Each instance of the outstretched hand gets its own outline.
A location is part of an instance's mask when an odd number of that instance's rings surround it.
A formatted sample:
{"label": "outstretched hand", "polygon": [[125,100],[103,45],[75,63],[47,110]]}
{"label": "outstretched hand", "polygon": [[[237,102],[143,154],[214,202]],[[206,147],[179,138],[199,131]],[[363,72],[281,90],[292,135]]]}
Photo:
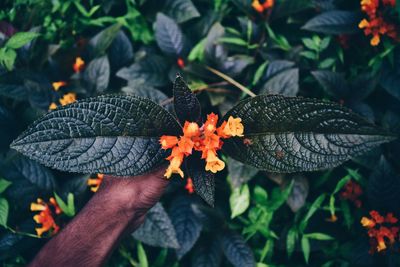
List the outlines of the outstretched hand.
{"label": "outstretched hand", "polygon": [[42,249],[29,266],[103,266],[120,239],[123,235],[131,233],[143,223],[147,211],[157,203],[169,181],[163,177],[166,168],[160,168],[152,172],[144,175],[133,177],[121,177],[105,176],[101,185],[98,191],[75,218],[58,234],[49,241]]}

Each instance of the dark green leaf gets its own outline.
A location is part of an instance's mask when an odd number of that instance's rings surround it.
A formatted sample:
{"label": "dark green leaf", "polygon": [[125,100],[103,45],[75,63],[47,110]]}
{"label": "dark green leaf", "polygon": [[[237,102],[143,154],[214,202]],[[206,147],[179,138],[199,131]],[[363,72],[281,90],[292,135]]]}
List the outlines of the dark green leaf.
{"label": "dark green leaf", "polygon": [[171,204],[169,213],[171,220],[176,232],[178,242],[180,247],[176,251],[178,259],[181,259],[193,246],[199,237],[202,227],[202,225],[197,218],[194,213],[191,205],[192,201],[191,198],[181,196],[176,198]]}
{"label": "dark green leaf", "polygon": [[197,98],[193,92],[189,88],[186,83],[183,79],[181,75],[177,73],[173,88],[174,106],[175,112],[182,126],[186,121],[191,122],[200,122],[201,111],[201,107],[199,102]]}
{"label": "dark green leaf", "polygon": [[110,65],[112,70],[116,70],[124,66],[132,61],[134,56],[133,52],[133,48],[131,43],[129,39],[126,35],[122,30],[120,30],[111,45],[109,49],[109,57]]}
{"label": "dark green leaf", "polygon": [[304,206],[309,190],[309,183],[306,177],[300,175],[296,175],[293,179],[294,183],[293,182],[293,187],[287,199],[287,203],[290,208],[293,212],[297,212],[299,210]]}
{"label": "dark green leaf", "polygon": [[103,30],[93,37],[89,42],[89,53],[92,59],[93,58],[103,56],[112,43],[119,32],[122,25],[118,24],[114,24]]}
{"label": "dark green leaf", "polygon": [[292,98],[280,96],[258,96],[242,101],[225,115],[224,121],[230,116],[242,118],[244,129],[245,138],[249,139],[249,143],[244,144],[242,138],[232,138],[226,140],[223,148],[228,155],[240,161],[258,168],[274,172],[288,172],[320,170],[337,166],[353,157],[357,156],[381,144],[396,139],[391,134],[371,124],[349,110],[335,103],[303,98]]}
{"label": "dark green leaf", "polygon": [[6,180],[2,178],[0,178],[0,194],[4,192],[12,183],[7,180]]}
{"label": "dark green leaf", "polygon": [[301,29],[322,33],[329,34],[348,34],[353,33],[358,31],[358,24],[361,19],[360,15],[358,13],[347,11],[334,10],[332,11],[328,11],[318,15],[307,22]]}
{"label": "dark green leaf", "polygon": [[215,184],[214,174],[208,171],[205,171],[205,165],[204,161],[199,158],[195,158],[195,155],[193,155],[187,159],[187,164],[186,166],[188,171],[189,177],[192,177],[195,192],[211,206],[214,206]]}
{"label": "dark green leaf", "polygon": [[382,74],[380,80],[380,85],[391,95],[395,97],[400,100],[400,91],[398,86],[400,83],[400,71],[399,73],[392,70],[389,70],[387,66],[386,65],[383,69]]}
{"label": "dark green leaf", "polygon": [[270,62],[268,66],[267,70],[264,76],[265,79],[270,79],[270,78],[284,70],[291,68],[295,65],[295,63],[291,61],[285,60],[275,60],[271,62]]}
{"label": "dark green leaf", "polygon": [[129,67],[122,68],[115,74],[119,77],[128,81],[140,79],[146,81],[146,84],[150,86],[165,86],[168,82],[168,75],[167,77],[168,69],[168,65],[165,59],[159,56],[155,55],[149,55],[139,61],[133,64]]}
{"label": "dark green leaf", "polygon": [[176,235],[175,230],[168,215],[165,211],[161,203],[157,203],[147,214],[144,223],[131,235],[136,239],[148,245],[153,246],[167,248],[178,248],[179,246]]}
{"label": "dark green leaf", "polygon": [[7,227],[7,223],[9,210],[9,205],[6,199],[4,198],[0,198],[0,226]]}
{"label": "dark green leaf", "polygon": [[165,151],[161,149],[158,140],[162,134],[179,136],[181,129],[172,115],[150,100],[138,97],[122,96],[103,96],[82,100],[61,108],[49,113],[37,121],[12,144],[13,148],[45,165],[56,169],[73,172],[100,173],[119,175],[137,175],[148,171],[162,162],[165,157]]}
{"label": "dark green leaf", "polygon": [[156,18],[155,27],[155,35],[157,43],[160,48],[164,53],[175,56],[181,56],[184,49],[184,43],[185,39],[182,32],[180,28],[175,21],[170,18],[162,13],[158,13]]}
{"label": "dark green leaf", "polygon": [[235,160],[232,158],[228,158],[227,164],[228,168],[228,172],[229,174],[228,178],[231,184],[234,188],[240,187],[243,183],[245,183],[251,179],[251,178],[257,174],[258,170],[251,166],[247,165]]}
{"label": "dark green leaf", "polygon": [[273,10],[272,18],[275,19],[286,17],[287,17],[298,12],[308,9],[312,7],[312,1],[308,0],[298,0],[294,1],[290,0],[280,0],[282,1],[277,1],[277,3]]}
{"label": "dark green leaf", "polygon": [[350,87],[344,78],[343,74],[325,70],[320,70],[316,71],[312,71],[311,73],[315,78],[321,85],[325,92],[329,95],[334,97],[339,100],[342,99],[346,99],[351,92]]}
{"label": "dark green leaf", "polygon": [[211,240],[211,245],[209,240],[207,240],[207,243],[202,244],[195,249],[193,254],[192,261],[192,267],[219,267],[222,257],[222,251],[219,243],[216,238],[215,240]]}
{"label": "dark green leaf", "polygon": [[85,81],[89,84],[90,88],[92,88],[98,92],[104,92],[108,87],[110,76],[110,66],[109,61],[107,55],[100,57],[93,60],[89,63],[84,72],[84,77]]}
{"label": "dark green leaf", "polygon": [[19,32],[15,34],[6,42],[5,46],[12,49],[16,49],[20,48],[28,43],[40,35],[39,33],[33,32]]}
{"label": "dark green leaf", "polygon": [[221,242],[223,251],[226,257],[231,264],[236,267],[255,267],[255,262],[254,257],[252,251],[245,241],[242,236],[234,232],[228,231],[223,234],[221,238]]}
{"label": "dark green leaf", "polygon": [[324,194],[322,194],[312,203],[306,214],[302,220],[300,224],[300,231],[303,232],[307,226],[310,218],[314,215],[315,212],[319,209],[326,197],[326,195]]}
{"label": "dark green leaf", "polygon": [[182,23],[194,18],[199,17],[200,17],[200,14],[194,5],[191,0],[168,0],[164,8],[167,15],[172,18],[178,23]]}
{"label": "dark green leaf", "polygon": [[208,62],[213,63],[218,63],[222,62],[226,59],[227,55],[227,51],[226,50],[222,44],[218,43],[218,39],[225,35],[225,30],[223,26],[219,23],[215,23],[211,28],[207,35],[206,39],[205,48],[205,57]]}
{"label": "dark green leaf", "polygon": [[285,70],[274,76],[269,80],[265,84],[260,91],[260,94],[279,94],[287,96],[296,96],[298,92],[299,88],[299,70],[300,69],[296,68]]}
{"label": "dark green leaf", "polygon": [[302,235],[305,237],[310,239],[321,240],[325,241],[327,240],[331,240],[335,239],[331,236],[323,233],[314,232],[316,233],[309,233]]}
{"label": "dark green leaf", "polygon": [[383,210],[390,212],[399,211],[400,209],[398,203],[400,203],[400,177],[385,158],[382,156],[380,160],[379,164],[372,173],[369,178],[367,188],[367,194],[370,204],[374,209]]}

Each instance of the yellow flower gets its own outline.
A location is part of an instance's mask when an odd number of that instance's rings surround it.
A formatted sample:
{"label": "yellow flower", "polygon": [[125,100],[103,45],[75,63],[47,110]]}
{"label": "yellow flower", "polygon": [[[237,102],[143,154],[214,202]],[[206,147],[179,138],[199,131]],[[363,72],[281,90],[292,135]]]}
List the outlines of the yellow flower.
{"label": "yellow flower", "polygon": [[230,116],[226,125],[223,130],[223,132],[225,135],[232,136],[238,136],[242,137],[243,136],[244,128],[243,124],[240,122],[242,121],[241,118],[234,118],[231,116]]}
{"label": "yellow flower", "polygon": [[377,46],[380,42],[380,37],[377,33],[376,35],[374,35],[370,42],[371,45],[373,46]]}
{"label": "yellow flower", "polygon": [[173,173],[179,174],[183,179],[184,175],[184,174],[180,167],[183,161],[183,154],[179,153],[170,160],[170,163],[164,175],[166,178],[170,178]]}
{"label": "yellow flower", "polygon": [[216,156],[215,152],[210,150],[210,151],[207,152],[206,163],[207,161],[206,165],[205,170],[208,171],[215,173],[224,169],[225,165],[225,163]]}
{"label": "yellow flower", "polygon": [[81,57],[77,57],[75,60],[75,63],[73,65],[73,69],[75,73],[78,73],[83,70],[85,66],[85,62],[84,61]]}
{"label": "yellow flower", "polygon": [[52,84],[54,91],[58,91],[60,87],[65,86],[67,83],[64,81],[59,81],[57,82],[53,82]]}
{"label": "yellow flower", "polygon": [[104,176],[104,174],[97,174],[97,177],[95,178],[89,178],[87,181],[87,185],[90,186],[91,191],[96,193],[99,188],[101,183],[102,183]]}
{"label": "yellow flower", "polygon": [[362,217],[361,222],[362,226],[368,228],[373,228],[375,225],[376,224],[375,221],[370,219],[366,217]]}
{"label": "yellow flower", "polygon": [[49,106],[49,110],[53,110],[57,108],[57,103],[56,105],[53,101]]}
{"label": "yellow flower", "polygon": [[358,26],[360,29],[368,27],[370,25],[368,21],[365,19],[363,19],[359,24]]}
{"label": "yellow flower", "polygon": [[60,104],[64,106],[65,105],[70,104],[76,101],[76,94],[74,93],[69,93],[65,94],[61,99],[59,99]]}

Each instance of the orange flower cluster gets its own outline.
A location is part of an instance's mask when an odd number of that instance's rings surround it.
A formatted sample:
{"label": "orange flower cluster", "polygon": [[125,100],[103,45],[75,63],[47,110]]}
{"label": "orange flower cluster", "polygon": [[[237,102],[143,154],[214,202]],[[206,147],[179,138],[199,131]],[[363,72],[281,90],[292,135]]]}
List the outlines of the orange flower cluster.
{"label": "orange flower cluster", "polygon": [[170,178],[173,173],[179,174],[183,178],[184,174],[180,167],[183,162],[184,157],[192,154],[193,149],[202,153],[201,158],[206,160],[205,170],[215,173],[224,169],[225,163],[217,157],[217,151],[221,149],[223,142],[221,139],[224,139],[236,136],[243,136],[244,128],[240,118],[234,118],[231,116],[217,128],[218,115],[212,113],[207,116],[207,119],[203,126],[200,128],[198,124],[194,122],[185,122],[183,129],[183,136],[178,137],[174,136],[161,136],[159,141],[163,149],[172,149],[170,156],[165,158],[171,162],[164,176]]}
{"label": "orange flower cluster", "polygon": [[73,69],[75,73],[79,73],[80,72],[84,69],[85,65],[85,64],[84,60],[80,57],[77,57],[75,60],[75,61],[73,65]]}
{"label": "orange flower cluster", "polygon": [[350,180],[344,187],[344,189],[341,193],[340,195],[342,199],[345,199],[349,200],[354,203],[354,205],[358,208],[360,208],[362,204],[362,203],[359,199],[360,196],[362,195],[363,191],[361,187],[358,183],[355,182]]}
{"label": "orange flower cluster", "polygon": [[60,88],[61,87],[65,86],[68,84],[64,81],[56,81],[58,82],[53,82],[52,84],[54,91],[58,91]]}
{"label": "orange flower cluster", "polygon": [[62,213],[62,211],[56,201],[52,196],[47,204],[40,198],[37,199],[37,203],[33,202],[30,207],[30,211],[40,211],[40,213],[35,215],[33,218],[35,222],[43,226],[39,228],[35,228],[38,236],[42,236],[44,233],[49,231],[51,235],[55,234],[59,231],[60,227],[56,223],[54,217]]}
{"label": "orange flower cluster", "polygon": [[[60,104],[63,106],[69,104],[70,104],[76,101],[76,94],[72,92],[70,93],[64,94],[62,98],[59,99]],[[52,102],[49,107],[49,110],[53,110],[57,108],[57,104],[53,102]]]}
{"label": "orange flower cluster", "polygon": [[94,178],[89,178],[87,181],[87,185],[90,186],[90,190],[93,192],[97,192],[98,189],[103,180],[104,176],[104,174],[96,174],[98,175]]}
{"label": "orange flower cluster", "polygon": [[253,0],[252,5],[253,8],[259,13],[263,13],[265,10],[270,9],[274,6],[274,0]]}
{"label": "orange flower cluster", "polygon": [[376,252],[379,252],[387,248],[387,242],[391,245],[395,242],[395,240],[398,236],[399,231],[399,227],[392,225],[397,223],[398,219],[391,213],[387,213],[386,217],[381,216],[378,212],[373,210],[370,213],[371,218],[362,217],[361,222],[362,226],[368,229],[368,235],[370,238],[371,247],[370,252],[372,254]]}
{"label": "orange flower cluster", "polygon": [[[359,24],[359,28],[364,30],[364,34],[367,36],[372,34],[372,38],[370,42],[371,46],[377,46],[380,42],[381,35],[386,35],[394,39],[397,39],[397,33],[395,25],[384,20],[380,11],[379,12],[380,0],[361,0],[361,7],[362,11],[366,13],[369,19],[363,19]],[[395,7],[397,1],[393,0],[382,0],[383,6]]]}
{"label": "orange flower cluster", "polygon": [[193,194],[194,192],[194,188],[192,179],[189,177],[188,176],[187,181],[185,188],[188,192],[189,194]]}

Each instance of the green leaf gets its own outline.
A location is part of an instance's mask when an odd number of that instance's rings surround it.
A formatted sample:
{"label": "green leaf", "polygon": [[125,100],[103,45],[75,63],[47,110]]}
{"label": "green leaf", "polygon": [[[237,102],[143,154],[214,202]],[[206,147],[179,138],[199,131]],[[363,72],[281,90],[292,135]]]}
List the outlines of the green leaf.
{"label": "green leaf", "polygon": [[256,85],[261,78],[264,73],[266,68],[268,65],[269,61],[268,60],[266,61],[258,67],[254,75],[252,83],[253,86]]}
{"label": "green leaf", "polygon": [[9,181],[5,179],[1,178],[0,179],[0,194],[4,192],[12,183]]}
{"label": "green leaf", "polygon": [[293,188],[294,182],[294,180],[293,179],[290,183],[286,184],[283,190],[281,188],[277,187],[274,188],[271,195],[271,199],[268,204],[268,210],[271,211],[271,212],[276,210],[282,206],[287,200]]}
{"label": "green leaf", "polygon": [[114,96],[109,95],[82,100],[56,110],[47,114],[36,122],[12,143],[12,148],[45,165],[60,170],[74,172],[114,174],[115,175],[137,175],[147,172],[162,162],[166,154],[159,144],[159,136],[164,135],[181,135],[181,129],[172,115],[150,100],[138,97],[118,95]]}
{"label": "green leaf", "polygon": [[336,60],[333,58],[327,58],[325,59],[318,64],[319,68],[324,69],[331,67],[333,64],[334,66],[334,64]]}
{"label": "green leaf", "polygon": [[303,51],[299,53],[301,54],[300,55],[308,59],[315,60],[317,59],[317,55],[314,52],[310,51]]}
{"label": "green leaf", "polygon": [[158,45],[163,52],[170,55],[177,56],[181,56],[184,49],[184,36],[179,26],[174,20],[167,16],[161,13],[158,13],[156,18],[155,27],[155,37]]}
{"label": "green leaf", "polygon": [[61,209],[64,213],[66,215],[69,217],[73,217],[75,216],[75,212],[74,195],[71,193],[69,193],[67,199],[67,203],[65,203],[61,197],[57,194],[54,191],[54,195],[57,203],[60,207]]}
{"label": "green leaf", "polygon": [[261,95],[241,101],[224,116],[223,120],[227,120],[231,116],[241,118],[244,126],[244,138],[249,139],[250,143],[244,143],[242,138],[231,138],[225,140],[223,148],[226,153],[235,159],[260,169],[276,172],[290,173],[291,172],[320,170],[334,167],[381,144],[396,139],[393,135],[375,126],[352,112],[348,109],[335,103],[313,99],[278,96],[267,96]]}
{"label": "green leaf", "polygon": [[92,58],[103,56],[106,52],[106,51],[110,46],[120,30],[121,26],[121,24],[115,24],[108,27],[97,34],[89,41],[89,45],[91,49],[89,51]]}
{"label": "green leaf", "polygon": [[291,69],[285,70],[272,77],[271,79],[267,81],[261,89],[259,94],[278,94],[288,96],[296,96],[298,92],[299,88],[299,68],[293,68]]}
{"label": "green leaf", "polygon": [[286,248],[288,256],[289,259],[292,255],[295,248],[296,242],[298,237],[298,233],[296,228],[295,227],[291,227],[293,228],[290,228],[287,234],[286,243]]}
{"label": "green leaf", "polygon": [[310,246],[309,239],[307,237],[303,236],[301,240],[301,245],[303,253],[304,258],[306,263],[308,264],[309,260],[310,252]]}
{"label": "green leaf", "polygon": [[137,248],[137,252],[138,256],[139,264],[140,267],[149,267],[147,258],[146,253],[141,243],[139,242],[138,241]]}
{"label": "green leaf", "polygon": [[9,211],[9,206],[8,201],[4,198],[0,198],[0,225],[6,228],[7,228],[7,223]]}
{"label": "green leaf", "polygon": [[301,232],[303,232],[307,226],[310,218],[314,215],[315,212],[319,209],[326,197],[326,195],[324,194],[322,194],[312,203],[305,216],[301,222],[299,228]]}
{"label": "green leaf", "polygon": [[132,235],[134,238],[148,245],[157,247],[170,248],[178,248],[179,246],[177,239],[175,230],[168,215],[164,209],[161,203],[157,203],[154,207],[150,209],[146,216],[146,218],[144,222]]}
{"label": "green leaf", "polygon": [[316,233],[308,233],[303,235],[303,237],[305,237],[309,239],[322,240],[322,241],[329,240],[334,240],[334,237],[331,236],[323,233],[319,233],[315,232]]}
{"label": "green leaf", "polygon": [[328,34],[347,34],[354,33],[358,31],[358,24],[361,19],[358,13],[347,11],[333,10],[331,11],[327,11],[316,16],[308,21],[302,28],[302,29],[310,31]]}
{"label": "green leaf", "polygon": [[253,193],[254,199],[258,204],[263,205],[263,206],[267,204],[268,196],[268,194],[266,190],[261,187],[257,185],[254,187],[254,191]]}
{"label": "green leaf", "polygon": [[310,38],[303,38],[302,41],[305,46],[310,49],[315,51],[319,51],[319,45],[316,43]]}
{"label": "green leaf", "polygon": [[247,47],[248,43],[244,40],[240,38],[234,37],[222,37],[218,39],[218,42],[223,43],[236,45],[240,46],[244,46]]}
{"label": "green leaf", "polygon": [[201,61],[204,59],[205,45],[207,40],[205,39],[207,38],[204,38],[200,41],[194,46],[189,54],[188,59],[189,61],[193,61],[197,60]]}
{"label": "green leaf", "polygon": [[172,18],[178,23],[182,23],[192,19],[195,18],[200,17],[200,14],[194,5],[191,0],[168,0],[165,5],[164,9],[167,15]]}
{"label": "green leaf", "polygon": [[35,32],[19,32],[15,34],[6,42],[5,46],[8,48],[12,49],[16,49],[20,48],[28,43],[37,37],[41,35],[40,34]]}
{"label": "green leaf", "polygon": [[15,50],[11,49],[2,48],[0,51],[0,61],[3,66],[9,71],[10,71],[13,69],[17,54]]}
{"label": "green leaf", "polygon": [[238,267],[255,267],[255,262],[254,257],[251,249],[245,242],[244,238],[240,235],[231,231],[227,231],[222,235],[221,242],[222,248],[225,255],[228,260],[233,266]]}
{"label": "green leaf", "polygon": [[249,188],[247,184],[243,184],[240,188],[235,188],[231,194],[229,201],[230,202],[231,212],[231,218],[235,218],[235,217],[240,215],[246,211],[249,206],[250,202],[250,195]]}
{"label": "green leaf", "polygon": [[174,106],[175,112],[182,126],[186,121],[191,122],[200,122],[201,110],[199,101],[193,92],[189,88],[179,73],[177,73],[173,88]]}

